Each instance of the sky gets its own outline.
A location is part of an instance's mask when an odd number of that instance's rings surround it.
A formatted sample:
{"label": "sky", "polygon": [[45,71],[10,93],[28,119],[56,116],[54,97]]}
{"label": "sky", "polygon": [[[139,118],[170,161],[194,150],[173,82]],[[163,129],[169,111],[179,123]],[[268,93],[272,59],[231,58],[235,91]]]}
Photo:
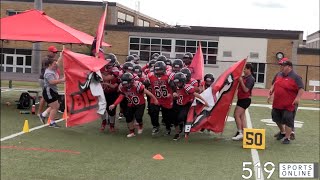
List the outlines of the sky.
{"label": "sky", "polygon": [[[293,30],[304,31],[304,40],[308,34],[312,34],[320,29],[319,24],[319,0],[199,0],[195,1],[189,0],[112,0],[109,2],[117,2],[132,9],[136,10],[140,9],[140,12],[147,15],[171,25],[207,26],[212,27],[248,28],[284,30]],[[98,0],[85,0],[88,1],[100,1]],[[140,8],[138,8],[138,4],[140,4]]]}

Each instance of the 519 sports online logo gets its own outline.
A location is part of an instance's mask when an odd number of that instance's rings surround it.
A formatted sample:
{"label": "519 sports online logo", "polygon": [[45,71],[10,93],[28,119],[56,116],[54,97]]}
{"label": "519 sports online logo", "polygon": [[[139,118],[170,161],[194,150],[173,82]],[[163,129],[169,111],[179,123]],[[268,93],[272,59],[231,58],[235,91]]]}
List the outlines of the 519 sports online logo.
{"label": "519 sports online logo", "polygon": [[298,179],[305,178],[318,178],[319,176],[318,172],[319,168],[318,163],[279,163],[277,167],[273,162],[267,162],[263,164],[259,163],[254,164],[251,162],[243,162],[242,165],[242,178],[245,179],[249,179],[253,177],[256,177],[256,179],[260,179],[264,176],[262,174],[263,172],[266,176],[267,174],[266,179],[270,179],[273,175],[276,169],[278,169],[278,174],[279,174],[278,178],[300,178]]}

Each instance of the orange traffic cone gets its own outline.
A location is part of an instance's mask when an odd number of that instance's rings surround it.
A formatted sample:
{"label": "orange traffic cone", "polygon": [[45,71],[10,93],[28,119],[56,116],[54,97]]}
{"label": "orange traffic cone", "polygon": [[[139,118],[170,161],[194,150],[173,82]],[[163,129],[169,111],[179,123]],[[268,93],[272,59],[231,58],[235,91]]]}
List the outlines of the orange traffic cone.
{"label": "orange traffic cone", "polygon": [[153,159],[158,160],[163,160],[165,158],[160,154],[155,154],[157,155],[153,156]]}
{"label": "orange traffic cone", "polygon": [[47,124],[50,125],[51,121],[50,117],[48,117]]}

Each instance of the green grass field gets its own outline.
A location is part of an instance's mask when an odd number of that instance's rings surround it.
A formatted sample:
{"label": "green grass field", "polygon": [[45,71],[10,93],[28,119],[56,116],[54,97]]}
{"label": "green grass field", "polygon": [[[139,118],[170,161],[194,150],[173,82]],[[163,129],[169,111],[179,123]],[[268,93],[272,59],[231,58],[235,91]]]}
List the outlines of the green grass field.
{"label": "green grass field", "polygon": [[[181,139],[177,142],[172,141],[172,137],[164,137],[164,126],[159,136],[151,137],[150,117],[146,114],[144,115],[145,129],[143,134],[130,139],[126,138],[127,130],[125,120],[117,121],[117,132],[111,134],[107,131],[103,133],[99,132],[100,121],[95,121],[91,123],[76,127],[55,129],[46,127],[1,142],[1,180],[29,180],[33,179],[50,180],[77,180],[88,180],[103,179],[110,180],[117,179],[126,180],[133,179],[160,180],[175,179],[182,180],[197,179],[210,180],[215,179],[219,180],[242,179],[242,162],[247,161],[252,162],[251,150],[242,148],[242,142],[234,142],[230,140],[236,131],[235,122],[226,122],[225,132],[213,135],[195,133],[191,134],[188,143]],[[296,128],[296,139],[289,145],[283,145],[278,141],[274,139],[273,134],[277,132],[277,128],[268,125],[260,119],[270,119],[271,109],[264,107],[250,107],[249,111],[253,127],[266,129],[266,150],[258,150],[261,163],[272,162],[276,165],[276,169],[270,179],[278,179],[278,162],[319,162],[319,110],[298,110],[296,120],[304,122],[302,128]],[[21,92],[9,91],[1,93],[1,138],[21,131],[25,120],[27,119],[31,128],[41,125],[40,121],[35,115],[27,114],[20,114],[13,102],[18,99]],[[313,107],[319,107],[319,101],[302,101],[300,106]],[[254,97],[253,104],[266,104],[264,97]],[[160,153],[165,159],[160,161],[152,159],[154,155]],[[79,153],[53,152],[48,152],[52,150],[67,150]],[[6,146],[15,146],[21,149],[5,149]],[[6,106],[6,102],[12,102],[10,106]],[[29,148],[43,148],[37,150]],[[232,117],[233,107],[230,114]],[[264,173],[265,179],[268,174]],[[58,124],[63,125],[64,121]]]}

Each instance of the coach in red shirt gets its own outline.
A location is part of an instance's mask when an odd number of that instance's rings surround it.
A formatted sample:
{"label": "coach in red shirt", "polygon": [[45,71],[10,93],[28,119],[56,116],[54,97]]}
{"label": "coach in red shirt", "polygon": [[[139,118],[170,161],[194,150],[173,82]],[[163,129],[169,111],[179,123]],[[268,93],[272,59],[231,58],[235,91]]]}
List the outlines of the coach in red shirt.
{"label": "coach in red shirt", "polygon": [[294,116],[295,106],[299,104],[302,95],[304,91],[303,87],[304,87],[301,77],[293,71],[292,66],[292,62],[288,60],[284,61],[280,64],[282,70],[275,76],[274,81],[274,86],[272,91],[270,91],[270,95],[274,92],[274,98],[272,106],[273,107],[272,112],[272,118],[274,122],[276,122],[281,132],[278,137],[277,140],[283,139],[282,144],[290,144],[290,137],[292,130],[294,126]]}

